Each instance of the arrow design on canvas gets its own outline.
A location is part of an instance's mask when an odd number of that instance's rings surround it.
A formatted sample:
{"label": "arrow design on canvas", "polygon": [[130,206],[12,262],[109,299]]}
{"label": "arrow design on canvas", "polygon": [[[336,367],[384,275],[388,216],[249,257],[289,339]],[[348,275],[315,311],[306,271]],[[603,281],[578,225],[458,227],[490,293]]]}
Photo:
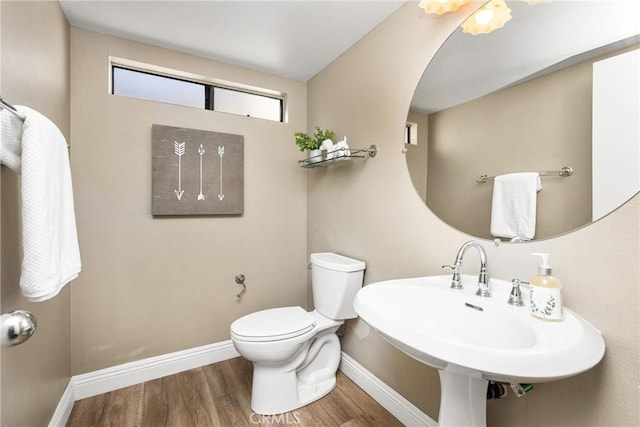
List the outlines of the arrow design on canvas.
{"label": "arrow design on canvas", "polygon": [[198,150],[198,152],[200,156],[200,168],[199,181],[200,179],[199,193],[197,197],[197,200],[205,200],[205,197],[203,193],[203,180],[202,176],[203,166],[203,156],[205,152],[205,150],[202,143],[200,146]]}
{"label": "arrow design on canvas", "polygon": [[221,202],[224,198],[223,183],[223,162],[224,150],[224,146],[218,146],[218,153],[220,160],[220,190],[218,196],[218,197]]}
{"label": "arrow design on canvas", "polygon": [[173,191],[179,201],[185,192],[181,187],[181,158],[185,153],[186,147],[186,142],[179,143],[176,141],[174,141],[174,152],[178,157],[178,189]]}

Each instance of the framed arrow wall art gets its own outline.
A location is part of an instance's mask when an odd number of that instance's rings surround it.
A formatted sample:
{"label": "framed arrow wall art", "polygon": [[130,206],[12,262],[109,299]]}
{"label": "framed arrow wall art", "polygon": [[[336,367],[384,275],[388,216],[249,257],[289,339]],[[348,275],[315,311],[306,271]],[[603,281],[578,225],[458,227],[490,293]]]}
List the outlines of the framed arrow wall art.
{"label": "framed arrow wall art", "polygon": [[152,124],[152,212],[153,216],[170,215],[242,215],[244,206],[244,137],[240,135]]}

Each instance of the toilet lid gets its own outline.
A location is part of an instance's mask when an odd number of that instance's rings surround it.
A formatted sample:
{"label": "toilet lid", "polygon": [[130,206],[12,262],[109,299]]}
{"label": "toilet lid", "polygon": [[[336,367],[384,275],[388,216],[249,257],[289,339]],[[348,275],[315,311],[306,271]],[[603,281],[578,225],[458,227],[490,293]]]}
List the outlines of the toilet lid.
{"label": "toilet lid", "polygon": [[271,341],[292,338],[303,334],[311,330],[316,325],[312,315],[300,307],[283,307],[281,308],[269,309],[253,313],[240,318],[233,322],[231,326],[231,331],[233,335],[239,339],[247,341]]}

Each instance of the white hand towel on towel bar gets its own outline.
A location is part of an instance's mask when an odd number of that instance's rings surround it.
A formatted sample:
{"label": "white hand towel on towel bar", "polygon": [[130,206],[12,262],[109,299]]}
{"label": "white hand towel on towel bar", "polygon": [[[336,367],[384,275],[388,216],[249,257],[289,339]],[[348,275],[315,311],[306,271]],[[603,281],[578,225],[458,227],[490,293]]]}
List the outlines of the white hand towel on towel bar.
{"label": "white hand towel on towel bar", "polygon": [[537,172],[518,173],[496,176],[494,180],[490,231],[493,236],[511,238],[533,239],[535,235],[537,199],[537,192],[542,188],[540,178]]}
{"label": "white hand towel on towel bar", "polygon": [[[16,140],[21,143],[22,150],[21,154],[22,232],[23,255],[20,285],[23,294],[31,301],[44,301],[57,295],[65,284],[77,277],[81,269],[81,262],[77,237],[70,167],[66,140],[58,128],[47,118],[38,112],[27,107],[16,106],[17,110],[26,117],[24,123],[11,119],[12,127],[5,126],[6,111],[2,113],[2,145],[15,146]],[[20,166],[13,169],[20,173]]]}

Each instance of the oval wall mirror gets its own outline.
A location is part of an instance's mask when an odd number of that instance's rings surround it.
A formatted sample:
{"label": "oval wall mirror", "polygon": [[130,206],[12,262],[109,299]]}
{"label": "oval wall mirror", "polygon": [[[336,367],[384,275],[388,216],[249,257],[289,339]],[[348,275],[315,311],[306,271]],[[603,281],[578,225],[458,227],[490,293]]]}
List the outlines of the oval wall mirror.
{"label": "oval wall mirror", "polygon": [[[488,34],[470,35],[458,28],[448,39],[430,62],[415,92],[408,115],[405,142],[406,159],[414,186],[428,207],[445,222],[462,231],[480,238],[519,241],[549,238],[589,224],[620,206],[640,191],[640,20],[640,2],[633,0],[600,1],[554,1],[536,4],[520,1],[506,1],[513,17],[504,27]],[[535,198],[533,236],[495,232],[500,221],[531,221],[531,204],[509,206],[504,213],[494,199],[494,176],[521,172],[539,172],[541,189],[523,197]],[[562,173],[564,167],[571,167],[572,174]]]}

